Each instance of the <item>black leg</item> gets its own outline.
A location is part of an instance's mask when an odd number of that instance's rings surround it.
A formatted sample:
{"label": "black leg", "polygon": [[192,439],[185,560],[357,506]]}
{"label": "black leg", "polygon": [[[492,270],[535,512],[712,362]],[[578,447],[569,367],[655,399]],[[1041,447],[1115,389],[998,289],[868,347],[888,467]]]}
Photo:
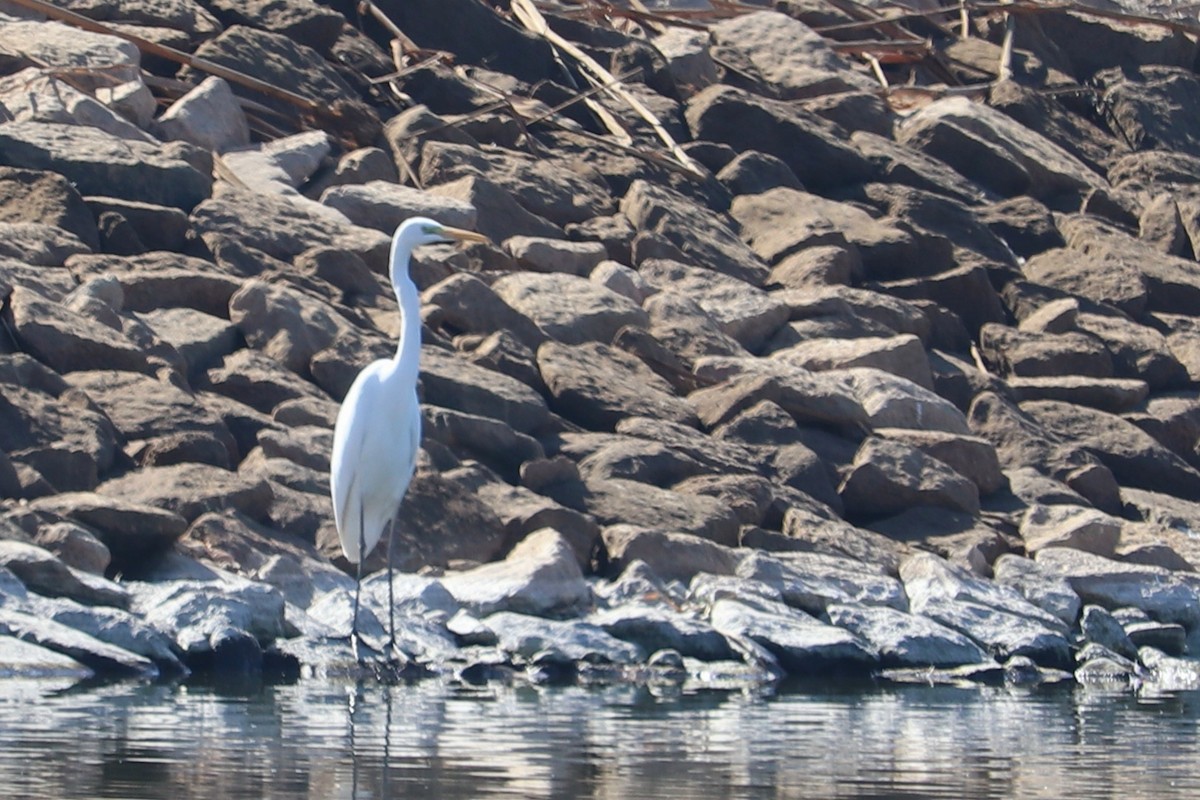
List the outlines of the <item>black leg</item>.
{"label": "black leg", "polygon": [[389,637],[386,650],[388,660],[392,660],[395,655],[395,641],[394,586],[393,582],[394,564],[394,517],[389,520],[387,528],[388,540],[387,567],[388,589],[388,609]]}
{"label": "black leg", "polygon": [[363,663],[361,648],[361,635],[358,629],[358,625],[362,578],[363,574],[363,565],[366,556],[365,549],[365,533],[361,517],[359,523],[359,556],[356,573],[356,586],[354,602],[351,638],[352,649],[356,662]]}

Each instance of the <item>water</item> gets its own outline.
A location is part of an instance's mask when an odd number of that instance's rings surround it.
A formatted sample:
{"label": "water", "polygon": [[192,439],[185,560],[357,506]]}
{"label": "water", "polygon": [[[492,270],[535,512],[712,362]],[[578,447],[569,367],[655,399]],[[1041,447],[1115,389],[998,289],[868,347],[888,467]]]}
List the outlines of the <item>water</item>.
{"label": "water", "polygon": [[0,796],[36,800],[55,798],[274,798],[606,798],[1009,798],[1179,798],[1200,796],[1199,693],[1147,696],[1065,687],[1038,690],[860,686],[844,689],[801,689],[772,696],[738,692],[657,695],[643,688],[456,688],[433,682],[391,687],[311,682],[234,692],[198,687],[120,685],[58,691],[44,684],[0,680]]}

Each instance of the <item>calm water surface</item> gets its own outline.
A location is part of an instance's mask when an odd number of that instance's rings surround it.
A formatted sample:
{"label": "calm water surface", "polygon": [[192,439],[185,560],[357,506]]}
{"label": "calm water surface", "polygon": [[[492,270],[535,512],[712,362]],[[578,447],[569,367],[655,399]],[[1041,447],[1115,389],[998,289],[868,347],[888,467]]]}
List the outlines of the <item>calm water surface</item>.
{"label": "calm water surface", "polygon": [[768,696],[744,692],[653,693],[643,688],[453,688],[434,682],[392,687],[311,681],[237,692],[190,686],[113,686],[59,690],[50,684],[0,680],[0,796],[34,800],[66,798],[345,798],[425,797],[614,798],[862,797],[881,798],[1200,798],[1199,693],[1137,695],[1066,687],[1039,690],[859,686],[852,689],[799,689]]}

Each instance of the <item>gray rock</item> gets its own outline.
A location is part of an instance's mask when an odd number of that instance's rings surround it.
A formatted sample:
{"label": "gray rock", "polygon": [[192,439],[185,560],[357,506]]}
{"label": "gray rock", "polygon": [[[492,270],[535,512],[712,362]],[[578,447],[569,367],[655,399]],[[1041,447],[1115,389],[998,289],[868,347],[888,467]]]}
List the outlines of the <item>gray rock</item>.
{"label": "gray rock", "polygon": [[104,605],[124,609],[129,607],[130,599],[128,592],[120,585],[99,576],[73,569],[50,552],[34,545],[13,541],[0,541],[0,565],[15,575],[32,591],[51,597],[66,597],[90,605]]}
{"label": "gray rock", "polygon": [[720,575],[734,575],[743,553],[693,534],[656,531],[625,524],[606,527],[602,533],[609,563],[615,570],[623,570],[634,561],[642,561],[664,580],[691,581],[699,572]]}
{"label": "gray rock", "polygon": [[0,608],[0,636],[17,638],[25,642],[56,652],[84,665],[99,675],[146,680],[159,677],[159,670],[151,660],[103,641],[63,624],[37,616],[8,608]]}
{"label": "gray rock", "polygon": [[1049,198],[1066,191],[1081,193],[1102,183],[1100,177],[1072,155],[1044,137],[1020,125],[1002,113],[986,106],[955,97],[941,99],[925,106],[905,119],[897,131],[898,141],[917,147],[949,164],[967,177],[1005,196],[1027,193],[1037,198]]}
{"label": "gray rock", "polygon": [[821,674],[833,668],[851,671],[866,671],[878,664],[878,656],[866,641],[850,631],[830,625],[789,606],[762,600],[750,604],[727,598],[715,601],[710,612],[710,619],[714,628],[727,636],[751,640],[768,649],[792,676]]}
{"label": "gray rock", "polygon": [[390,237],[378,231],[353,225],[332,209],[322,215],[309,206],[303,207],[283,197],[254,193],[220,184],[216,192],[194,208],[191,219],[196,234],[212,248],[223,239],[232,238],[245,247],[252,248],[279,260],[288,261],[315,247],[331,247],[350,251],[360,257],[375,270],[384,273],[390,248]]}
{"label": "gray rock", "polygon": [[668,648],[686,657],[707,661],[731,660],[736,655],[727,640],[707,623],[690,617],[661,605],[632,604],[593,613],[587,617],[587,621],[598,626],[617,638],[638,645],[644,652],[651,653]]}
{"label": "gray rock", "polygon": [[206,512],[227,509],[235,509],[257,519],[264,519],[270,498],[270,490],[265,481],[255,481],[220,468],[199,464],[181,464],[172,466],[150,467],[102,483],[96,490],[98,494],[121,499],[141,505],[156,506],[178,514],[190,522]]}
{"label": "gray rock", "polygon": [[1001,554],[992,565],[995,582],[1014,589],[1030,602],[1070,626],[1074,625],[1078,619],[1082,603],[1078,595],[1067,580],[1045,570],[1032,560],[1015,554]]}
{"label": "gray rock", "polygon": [[95,676],[95,672],[69,656],[58,653],[51,649],[19,639],[10,635],[0,636],[0,673],[10,678],[29,678],[42,681],[64,680],[71,682],[87,680]]}
{"label": "gray rock", "polygon": [[839,128],[791,103],[758,97],[730,86],[717,84],[701,91],[689,99],[685,109],[685,117],[695,139],[728,143],[737,151],[756,150],[778,157],[789,166],[804,186],[813,191],[821,191],[864,182],[874,176],[874,166],[845,143],[845,134]]}
{"label": "gray rock", "polygon": [[517,613],[504,611],[483,618],[482,622],[496,634],[501,649],[527,661],[546,648],[554,648],[566,658],[577,662],[601,660],[616,664],[631,664],[644,660],[644,653],[637,645],[618,639],[594,624],[579,620],[548,620]]}
{"label": "gray rock", "polygon": [[577,242],[540,237],[516,236],[505,240],[504,247],[523,268],[539,272],[561,272],[579,276],[587,276],[602,262],[607,258],[607,251],[602,243],[585,241]]}
{"label": "gray rock", "polygon": [[1118,654],[1127,659],[1136,660],[1138,650],[1120,622],[1110,613],[1102,607],[1094,605],[1088,605],[1083,608],[1080,624],[1081,632],[1084,638]]}
{"label": "gray rock", "polygon": [[38,499],[31,503],[31,508],[74,520],[85,525],[95,533],[121,569],[150,555],[168,548],[183,535],[188,523],[179,515],[157,507],[90,492],[64,492],[52,496]]}
{"label": "gray rock", "polygon": [[469,202],[399,185],[393,181],[374,180],[360,184],[336,185],[326,190],[321,196],[322,203],[340,212],[355,225],[378,230],[390,236],[401,222],[410,217],[421,216],[433,218],[446,225],[473,230],[477,222],[477,211]]}
{"label": "gray rock", "polygon": [[787,188],[775,188],[759,194],[738,196],[732,203],[730,213],[740,225],[743,236],[757,254],[772,265],[799,251],[816,246],[851,246],[857,249],[867,271],[880,276],[908,276],[913,270],[906,264],[918,256],[918,250],[912,236],[889,220],[877,220],[856,205],[826,199],[814,194]]}
{"label": "gray rock", "polygon": [[818,553],[799,552],[767,554],[751,551],[741,561],[737,569],[738,577],[755,581],[777,589],[787,604],[815,615],[823,614],[829,605],[838,603],[871,606],[878,605],[907,611],[907,600],[899,581],[870,566],[849,559]]}
{"label": "gray rock", "polygon": [[986,652],[967,637],[930,619],[901,610],[882,606],[866,606],[838,603],[827,606],[825,613],[830,624],[850,631],[868,643],[879,654],[881,666],[885,668],[946,667],[981,663],[989,659]]}
{"label": "gray rock", "polygon": [[596,216],[611,213],[612,205],[606,187],[563,160],[555,158],[534,158],[511,151],[485,151],[468,146],[439,142],[427,142],[422,150],[420,177],[425,185],[441,184],[471,176],[483,177],[506,190],[528,211],[557,225],[581,222]]}
{"label": "gray rock", "polygon": [[1050,401],[1026,401],[1020,407],[1049,430],[1085,448],[1096,455],[1118,480],[1133,487],[1166,492],[1186,497],[1194,497],[1200,494],[1200,473],[1181,458],[1168,450],[1133,424],[1116,415],[1075,405]]}
{"label": "gray rock", "polygon": [[[665,186],[650,183],[644,180],[635,180],[621,201],[620,210],[641,234],[658,234],[684,255],[687,263],[712,270],[760,287],[767,277],[767,266],[739,237],[729,221],[713,215],[694,201]],[[691,222],[701,216],[710,221],[700,229]]]}
{"label": "gray rock", "polygon": [[485,178],[474,175],[468,175],[458,179],[428,187],[429,193],[466,204],[476,209],[478,214],[476,229],[498,243],[513,235],[525,235],[555,238],[563,236],[563,230],[550,221],[527,210],[504,188]]}
{"label": "gray rock", "polygon": [[999,658],[1020,655],[1028,656],[1038,663],[1064,668],[1071,663],[1070,644],[1065,635],[1065,624],[1026,600],[1014,590],[976,577],[931,554],[918,554],[907,559],[901,566],[900,573],[914,613],[922,614],[971,638]]}
{"label": "gray rock", "polygon": [[1115,561],[1078,550],[1063,548],[1047,548],[1034,556],[1038,565],[1049,574],[1066,579],[1083,601],[1111,609],[1131,607],[1140,609],[1159,621],[1193,627],[1200,621],[1200,608],[1195,587],[1170,570]]}
{"label": "gray rock", "polygon": [[7,155],[5,160],[9,166],[55,171],[70,180],[81,194],[110,196],[190,210],[211,194],[212,179],[162,146],[119,138],[93,127],[32,122],[13,122],[5,125],[0,133],[0,143]]}
{"label": "gray rock", "polygon": [[626,325],[646,327],[649,321],[645,312],[629,300],[582,277],[560,273],[536,273],[522,272],[504,276],[493,284],[493,290],[508,305],[531,320],[553,338],[566,344],[589,342],[609,343],[620,328]]}
{"label": "gray rock", "polygon": [[549,422],[550,413],[545,401],[535,390],[515,379],[434,347],[426,347],[422,351],[422,369],[421,382],[424,402],[502,421],[517,431],[524,433],[534,433]]}
{"label": "gray rock", "polygon": [[851,70],[848,65],[830,46],[828,41],[803,22],[778,11],[758,11],[722,21],[712,26],[711,35],[715,44],[714,55],[725,60],[747,60],[762,81],[771,85],[782,98],[789,100],[802,99],[860,89],[874,89],[870,79]]}
{"label": "gray rock", "polygon": [[[27,222],[44,224],[73,234],[86,249],[97,251],[100,245],[96,223],[82,197],[63,176],[47,171],[4,168],[0,170],[0,219],[6,222]],[[13,256],[29,263],[31,255],[27,252],[20,255]]]}
{"label": "gray rock", "polygon": [[9,302],[16,333],[27,350],[56,371],[63,372],[94,368],[98,364],[136,372],[151,373],[158,365],[150,361],[146,353],[124,334],[48,299],[34,291],[18,286],[13,289]]}
{"label": "gray rock", "polygon": [[459,603],[481,616],[507,611],[538,616],[566,616],[577,612],[591,603],[591,593],[584,579],[573,549],[567,539],[550,527],[529,534],[503,560],[460,573],[451,572],[441,579],[442,584]]}
{"label": "gray rock", "polygon": [[695,300],[718,324],[723,331],[748,350],[756,353],[763,344],[788,318],[788,308],[760,289],[739,279],[667,259],[645,259],[639,266],[639,273],[649,284],[657,289],[683,293]]}
{"label": "gray rock", "polygon": [[552,404],[555,411],[568,419],[592,429],[612,429],[625,417],[633,415],[647,416],[687,425],[696,425],[695,412],[686,400],[676,397],[671,386],[634,356],[599,343],[587,342],[572,346],[556,342],[547,342],[538,349],[537,360],[541,376],[553,399]]}
{"label": "gray rock", "polygon": [[860,448],[848,473],[838,490],[849,514],[867,517],[891,514],[919,505],[930,505],[976,515],[979,511],[979,490],[976,485],[943,462],[924,454],[921,450],[894,440],[869,437]]}
{"label": "gray rock", "polygon": [[218,153],[250,144],[250,129],[245,115],[227,82],[217,76],[209,76],[169,106],[155,121],[154,128],[160,137],[166,140],[181,140]]}
{"label": "gray rock", "polygon": [[1021,519],[1020,532],[1027,551],[1031,554],[1048,547],[1066,547],[1108,557],[1113,557],[1122,532],[1122,524],[1120,520],[1095,509],[1069,505],[1034,505],[1029,508]]}

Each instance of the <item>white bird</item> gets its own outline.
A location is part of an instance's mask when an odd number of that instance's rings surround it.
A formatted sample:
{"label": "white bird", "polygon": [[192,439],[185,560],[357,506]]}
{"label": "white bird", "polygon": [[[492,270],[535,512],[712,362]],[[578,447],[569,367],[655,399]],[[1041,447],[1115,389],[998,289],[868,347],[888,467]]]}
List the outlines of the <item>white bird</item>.
{"label": "white bird", "polygon": [[[422,244],[457,241],[487,241],[487,237],[474,232],[445,226],[431,219],[416,216],[403,222],[394,233],[390,256],[390,278],[401,311],[401,330],[396,357],[372,362],[359,373],[345,397],[335,423],[330,472],[330,484],[336,527],[345,558],[358,565],[351,640],[357,658],[359,653],[358,611],[364,562],[391,523],[411,481],[421,440],[421,412],[417,395],[421,330],[418,289],[408,273],[412,250]],[[386,652],[390,655],[395,642],[394,605],[391,585],[393,562],[391,540],[389,535],[388,560],[389,598],[389,642]]]}

